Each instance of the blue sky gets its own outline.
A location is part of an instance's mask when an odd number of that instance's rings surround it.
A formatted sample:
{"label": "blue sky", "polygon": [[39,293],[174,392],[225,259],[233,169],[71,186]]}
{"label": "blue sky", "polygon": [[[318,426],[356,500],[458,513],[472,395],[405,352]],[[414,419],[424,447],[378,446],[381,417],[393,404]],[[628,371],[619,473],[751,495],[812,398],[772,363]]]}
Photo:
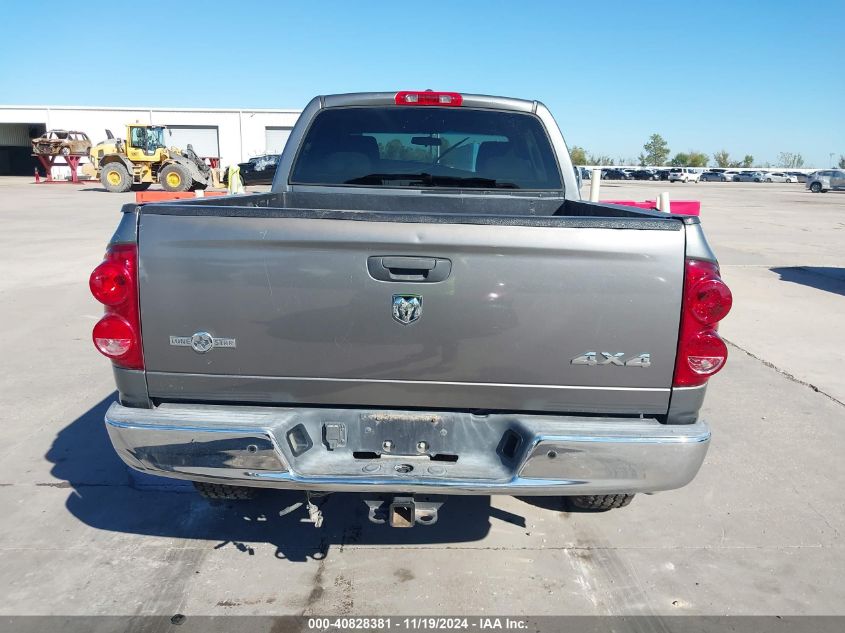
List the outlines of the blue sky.
{"label": "blue sky", "polygon": [[[671,1],[468,2],[333,2],[215,2],[79,3],[46,1],[7,3],[0,28],[0,104],[30,104],[301,108],[315,93],[428,88],[540,99],[550,107],[569,142],[615,158],[637,156],[650,133],[661,132],[674,152],[694,149],[710,154],[724,147],[735,157],[753,153],[758,162],[775,162],[780,151],[800,152],[809,166],[826,166],[831,152],[845,155],[845,0],[700,2]],[[32,46],[38,27],[46,27],[65,47]],[[150,8],[140,17],[131,10],[132,5]]]}

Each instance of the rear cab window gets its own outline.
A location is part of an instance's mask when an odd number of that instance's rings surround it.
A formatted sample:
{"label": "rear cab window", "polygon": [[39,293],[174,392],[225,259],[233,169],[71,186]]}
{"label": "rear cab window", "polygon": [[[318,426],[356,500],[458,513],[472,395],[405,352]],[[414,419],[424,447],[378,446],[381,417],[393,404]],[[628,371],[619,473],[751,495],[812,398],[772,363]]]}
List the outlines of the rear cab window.
{"label": "rear cab window", "polygon": [[547,134],[540,120],[534,115],[515,112],[461,108],[368,106],[329,108],[317,114],[305,136],[291,171],[290,184],[408,188],[462,188],[540,190],[560,190],[562,186],[559,168]]}

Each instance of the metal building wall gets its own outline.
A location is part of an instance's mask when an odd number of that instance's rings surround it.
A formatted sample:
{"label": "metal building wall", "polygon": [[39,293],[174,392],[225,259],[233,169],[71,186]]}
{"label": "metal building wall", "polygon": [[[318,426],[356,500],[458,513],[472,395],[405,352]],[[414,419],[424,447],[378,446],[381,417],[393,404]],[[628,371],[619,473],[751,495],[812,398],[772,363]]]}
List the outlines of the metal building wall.
{"label": "metal building wall", "polygon": [[281,130],[292,128],[298,118],[300,110],[269,110],[158,108],[44,106],[18,106],[0,105],[0,123],[35,123],[42,122],[49,128],[69,129],[85,132],[95,144],[105,138],[105,128],[109,129],[117,136],[124,136],[126,124],[136,122],[170,125],[186,129],[216,128],[218,133],[218,148],[222,166],[242,162],[251,157],[268,153],[268,140],[273,144],[272,150],[278,150],[279,135],[275,133],[268,139],[267,129]]}

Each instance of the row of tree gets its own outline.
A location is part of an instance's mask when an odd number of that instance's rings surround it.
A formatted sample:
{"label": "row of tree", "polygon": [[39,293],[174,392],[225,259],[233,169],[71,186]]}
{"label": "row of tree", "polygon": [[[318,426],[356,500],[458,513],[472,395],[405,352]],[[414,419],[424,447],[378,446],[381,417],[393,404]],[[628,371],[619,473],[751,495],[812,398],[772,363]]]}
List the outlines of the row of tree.
{"label": "row of tree", "polygon": [[[649,138],[636,160],[620,158],[616,161],[608,156],[590,154],[582,147],[574,146],[570,152],[573,163],[577,165],[589,165],[610,166],[636,163],[641,166],[706,167],[710,162],[710,158],[707,154],[697,151],[679,152],[670,158],[671,153],[668,143],[660,134],[654,133]],[[720,150],[712,155],[712,159],[716,166],[723,168],[754,167],[754,157],[748,153],[740,160],[733,160],[727,150]],[[801,168],[805,164],[801,153],[789,152],[780,152],[777,167],[786,168]],[[839,166],[845,168],[845,156],[840,156]],[[767,163],[766,167],[772,167]]]}

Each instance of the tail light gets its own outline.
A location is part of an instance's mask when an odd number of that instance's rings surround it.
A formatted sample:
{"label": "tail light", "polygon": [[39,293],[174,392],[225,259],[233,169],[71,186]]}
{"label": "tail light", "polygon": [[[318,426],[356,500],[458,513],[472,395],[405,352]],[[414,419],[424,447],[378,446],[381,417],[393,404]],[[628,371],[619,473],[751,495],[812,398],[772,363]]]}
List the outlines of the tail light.
{"label": "tail light", "polygon": [[728,314],[732,305],[732,295],[729,288],[721,279],[718,266],[711,262],[696,260],[687,260],[685,266],[685,276],[681,315],[679,343],[674,376],[673,387],[684,387],[702,385],[723,367],[727,359],[728,353],[725,343],[717,334],[718,323]]}
{"label": "tail light", "polygon": [[112,360],[115,365],[131,369],[144,369],[144,364],[141,343],[141,337],[137,277],[137,247],[133,245],[115,245],[109,249],[103,262],[94,269],[89,279],[89,286],[93,296],[105,306],[105,315],[93,328],[93,342],[98,351]]}
{"label": "tail light", "polygon": [[395,96],[395,102],[397,105],[430,106],[448,106],[453,107],[462,105],[462,97],[459,93],[451,92],[436,92],[430,91],[400,91]]}

